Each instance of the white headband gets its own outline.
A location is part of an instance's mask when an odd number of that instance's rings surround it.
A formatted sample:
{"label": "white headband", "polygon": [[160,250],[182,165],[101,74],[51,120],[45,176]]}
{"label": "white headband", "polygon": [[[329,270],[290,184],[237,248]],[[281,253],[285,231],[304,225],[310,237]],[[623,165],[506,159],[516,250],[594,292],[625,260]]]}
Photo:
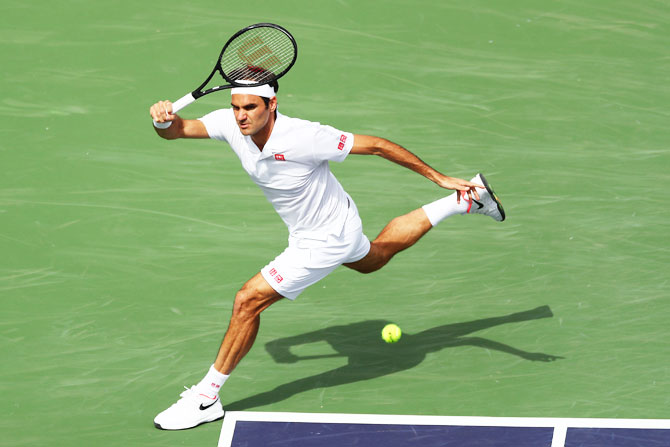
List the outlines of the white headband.
{"label": "white headband", "polygon": [[[267,98],[271,98],[276,96],[274,89],[268,84],[263,84],[263,85],[248,87],[235,87],[231,89],[231,95],[240,94],[245,94],[254,95]],[[250,81],[238,80],[237,83],[243,84],[248,82],[251,83],[254,81]]]}

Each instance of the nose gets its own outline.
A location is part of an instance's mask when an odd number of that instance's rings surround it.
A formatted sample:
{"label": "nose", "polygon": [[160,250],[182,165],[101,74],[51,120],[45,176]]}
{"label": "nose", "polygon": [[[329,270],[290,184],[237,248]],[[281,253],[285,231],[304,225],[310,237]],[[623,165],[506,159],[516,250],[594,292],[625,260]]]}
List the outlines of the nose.
{"label": "nose", "polygon": [[245,111],[243,109],[239,109],[236,113],[236,118],[238,122],[242,122],[242,121],[246,120],[247,116]]}

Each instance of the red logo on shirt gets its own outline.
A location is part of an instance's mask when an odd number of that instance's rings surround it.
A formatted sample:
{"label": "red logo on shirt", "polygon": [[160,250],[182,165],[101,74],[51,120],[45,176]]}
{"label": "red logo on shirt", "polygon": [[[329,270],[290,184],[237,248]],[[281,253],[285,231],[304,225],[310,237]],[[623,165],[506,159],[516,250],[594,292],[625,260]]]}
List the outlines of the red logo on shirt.
{"label": "red logo on shirt", "polygon": [[274,158],[279,161],[285,161],[285,158],[283,154],[274,154]]}
{"label": "red logo on shirt", "polygon": [[342,134],[340,138],[340,143],[338,144],[338,148],[339,150],[343,150],[344,147],[347,139],[347,136],[343,134]]}

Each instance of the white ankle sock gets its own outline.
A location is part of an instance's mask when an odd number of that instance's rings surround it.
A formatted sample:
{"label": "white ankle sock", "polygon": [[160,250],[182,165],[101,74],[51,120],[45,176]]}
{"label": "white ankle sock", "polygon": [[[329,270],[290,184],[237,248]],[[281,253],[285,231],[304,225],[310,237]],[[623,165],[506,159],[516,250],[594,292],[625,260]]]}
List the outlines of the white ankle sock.
{"label": "white ankle sock", "polygon": [[219,391],[221,387],[225,382],[229,376],[221,373],[213,367],[215,366],[213,364],[209,370],[205,377],[198,383],[197,388],[200,392],[207,394],[213,397],[218,395]]}
{"label": "white ankle sock", "polygon": [[467,212],[469,205],[466,197],[461,197],[460,205],[457,200],[458,191],[441,199],[439,199],[422,207],[431,223],[434,226],[446,218],[456,214],[464,214]]}

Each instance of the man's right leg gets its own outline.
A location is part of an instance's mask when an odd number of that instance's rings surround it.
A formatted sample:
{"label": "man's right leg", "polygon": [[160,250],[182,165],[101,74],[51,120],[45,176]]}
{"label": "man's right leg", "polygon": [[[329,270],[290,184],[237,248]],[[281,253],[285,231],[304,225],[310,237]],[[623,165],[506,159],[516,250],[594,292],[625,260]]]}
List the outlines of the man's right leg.
{"label": "man's right leg", "polygon": [[253,277],[237,292],[229,325],[214,363],[205,377],[199,384],[183,392],[180,400],[155,418],[154,423],[157,428],[168,430],[180,430],[194,427],[203,423],[214,421],[223,417],[224,412],[218,396],[218,392],[220,387],[242,358],[247,354],[254,342],[260,325],[260,315],[262,311],[283,297],[270,286],[259,272]]}
{"label": "man's right leg", "polygon": [[229,375],[243,357],[247,354],[254,342],[260,325],[260,313],[272,304],[284,297],[275,291],[259,272],[248,281],[236,295],[231,319],[214,364],[215,369],[224,374]]}

